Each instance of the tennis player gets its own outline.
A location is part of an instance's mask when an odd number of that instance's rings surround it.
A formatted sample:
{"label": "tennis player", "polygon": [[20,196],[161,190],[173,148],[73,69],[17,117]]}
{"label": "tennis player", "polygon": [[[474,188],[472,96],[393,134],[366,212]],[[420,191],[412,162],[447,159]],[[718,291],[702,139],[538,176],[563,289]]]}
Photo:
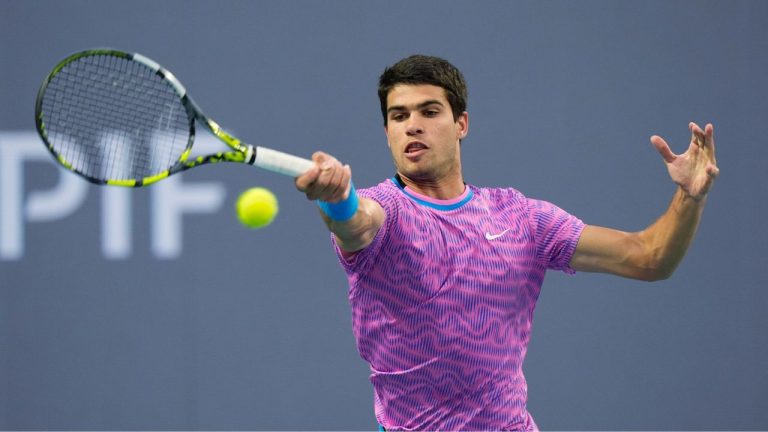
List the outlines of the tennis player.
{"label": "tennis player", "polygon": [[683,257],[696,232],[709,189],[717,175],[712,125],[689,124],[692,136],[688,151],[676,156],[660,136],[650,138],[664,160],[677,190],[667,211],[645,230],[632,233],[588,225],[549,202],[529,198],[513,188],[484,188],[466,184],[462,176],[461,142],[468,134],[467,91],[463,75],[449,62],[436,57],[411,56],[386,69],[379,79],[379,92],[384,128],[397,174],[373,187],[356,191],[351,182],[351,169],[324,152],[312,155],[317,165],[296,179],[296,187],[312,200],[317,200],[342,266],[348,277],[353,330],[360,356],[370,364],[376,417],[383,430],[534,430],[538,429],[526,407],[527,387],[522,368],[529,341],[534,309],[546,270],[601,272],[650,281],[668,278]]}

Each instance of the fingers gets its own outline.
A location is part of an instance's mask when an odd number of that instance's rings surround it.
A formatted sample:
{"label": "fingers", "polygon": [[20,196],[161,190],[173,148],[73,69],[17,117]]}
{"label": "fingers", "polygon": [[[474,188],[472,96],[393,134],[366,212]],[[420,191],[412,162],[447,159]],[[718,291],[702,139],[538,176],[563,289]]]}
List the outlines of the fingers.
{"label": "fingers", "polygon": [[703,130],[694,122],[689,122],[689,128],[691,132],[691,143],[696,145],[698,147],[703,148],[705,143],[705,134]]}
{"label": "fingers", "polygon": [[320,200],[328,202],[338,202],[348,195],[349,188],[351,177],[351,168],[347,165],[342,165],[337,159],[323,152],[317,152],[312,156],[315,166],[297,178],[295,182],[297,189],[305,194],[309,200]]}
{"label": "fingers", "polygon": [[304,173],[295,179],[295,187],[301,192],[307,193],[309,188],[317,181],[321,171],[319,165],[329,156],[322,152],[316,152],[312,155],[312,159],[315,163],[315,165]]}
{"label": "fingers", "polygon": [[709,176],[713,178],[716,178],[719,174],[719,167],[718,169],[716,165],[711,164],[707,166],[706,171]]}
{"label": "fingers", "polygon": [[295,185],[297,189],[301,192],[306,192],[310,185],[314,183],[317,179],[320,173],[320,169],[316,164],[314,166],[301,175],[295,179]]}
{"label": "fingers", "polygon": [[706,195],[719,174],[714,153],[714,128],[712,124],[707,124],[703,130],[696,123],[692,122],[688,124],[691,132],[691,141],[687,150],[679,155],[674,154],[665,140],[658,136],[651,137],[651,142],[667,163],[667,167],[672,180],[677,184],[690,196],[698,200]]}
{"label": "fingers", "polygon": [[[695,123],[691,122],[688,126],[692,133],[691,145],[703,150],[703,154],[714,164],[716,164],[714,134],[714,124],[708,123],[703,130]],[[709,169],[707,173],[714,177],[718,174],[715,171],[719,172],[716,167],[711,173]]]}
{"label": "fingers", "polygon": [[714,128],[713,124],[710,123],[705,126],[704,134],[705,140],[705,146],[710,149],[714,151],[714,145],[715,147],[714,138]]}
{"label": "fingers", "polygon": [[696,123],[692,122],[688,124],[692,134],[691,142],[702,148],[708,148],[714,150],[714,126],[710,123],[706,124],[705,128],[701,129]]}
{"label": "fingers", "polygon": [[665,140],[659,136],[655,135],[650,138],[651,143],[662,156],[666,163],[671,163],[678,157],[671,150],[669,146]]}
{"label": "fingers", "polygon": [[348,165],[344,165],[344,177],[341,183],[347,185],[342,192],[342,199],[347,199],[351,190],[352,185],[351,178],[352,178],[351,167]]}
{"label": "fingers", "polygon": [[338,194],[340,188],[344,189],[346,185],[342,185],[343,173],[343,168],[340,163],[340,162],[334,159],[327,160],[320,166],[321,172],[316,184],[317,199],[321,199],[326,201]]}

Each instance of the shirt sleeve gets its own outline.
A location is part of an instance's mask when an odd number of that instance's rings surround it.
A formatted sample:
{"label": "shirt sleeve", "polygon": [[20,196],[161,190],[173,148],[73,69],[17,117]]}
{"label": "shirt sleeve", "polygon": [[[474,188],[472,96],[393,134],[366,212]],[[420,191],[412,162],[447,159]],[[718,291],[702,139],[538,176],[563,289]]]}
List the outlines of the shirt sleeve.
{"label": "shirt sleeve", "polygon": [[331,238],[334,249],[341,265],[347,274],[351,287],[355,286],[355,282],[366,273],[374,261],[386,240],[397,217],[398,211],[398,205],[397,201],[389,189],[381,185],[371,188],[358,190],[359,197],[371,199],[375,201],[381,205],[385,212],[385,219],[371,243],[366,247],[356,252],[351,255],[343,253],[336,240],[335,235],[331,234]]}
{"label": "shirt sleeve", "polygon": [[548,269],[559,270],[573,275],[576,271],[571,268],[570,263],[574,253],[585,224],[579,219],[551,203],[539,200],[528,199],[529,218],[535,237],[537,256]]}

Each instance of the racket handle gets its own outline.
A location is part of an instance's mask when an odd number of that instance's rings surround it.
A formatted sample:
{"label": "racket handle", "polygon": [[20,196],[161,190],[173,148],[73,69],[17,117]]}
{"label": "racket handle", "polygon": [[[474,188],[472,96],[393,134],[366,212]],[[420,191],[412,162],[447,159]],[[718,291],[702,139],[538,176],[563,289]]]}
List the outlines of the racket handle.
{"label": "racket handle", "polygon": [[271,149],[258,146],[254,148],[255,156],[253,159],[252,164],[258,167],[274,172],[292,177],[297,177],[305,172],[315,165],[313,161]]}

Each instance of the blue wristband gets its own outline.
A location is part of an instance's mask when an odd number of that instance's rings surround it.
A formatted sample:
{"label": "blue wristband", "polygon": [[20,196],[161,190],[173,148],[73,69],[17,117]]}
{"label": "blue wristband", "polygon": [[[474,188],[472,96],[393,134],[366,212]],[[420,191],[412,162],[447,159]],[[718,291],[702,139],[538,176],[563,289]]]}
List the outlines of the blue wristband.
{"label": "blue wristband", "polygon": [[358,197],[354,186],[351,182],[349,196],[345,199],[337,203],[331,203],[318,200],[317,202],[321,210],[331,219],[335,221],[340,221],[342,222],[351,219],[355,214],[358,208]]}

